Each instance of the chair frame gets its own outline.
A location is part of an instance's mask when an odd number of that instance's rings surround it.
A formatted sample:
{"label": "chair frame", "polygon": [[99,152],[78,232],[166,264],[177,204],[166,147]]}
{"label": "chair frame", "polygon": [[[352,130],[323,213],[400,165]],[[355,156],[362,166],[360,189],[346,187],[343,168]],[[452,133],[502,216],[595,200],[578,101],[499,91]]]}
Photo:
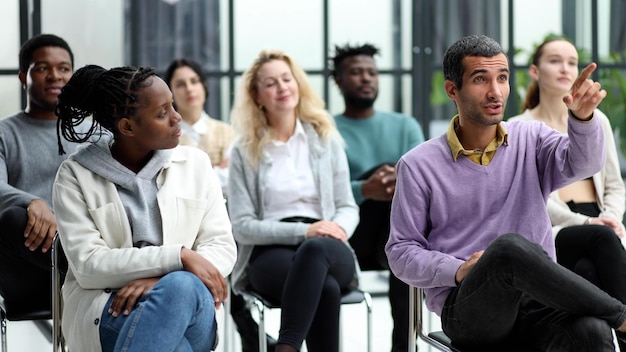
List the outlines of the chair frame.
{"label": "chair frame", "polygon": [[52,264],[52,286],[53,290],[52,305],[52,315],[53,323],[52,334],[53,352],[67,351],[64,340],[62,335],[61,326],[62,302],[62,295],[61,270],[59,266],[59,258],[61,250],[61,245],[59,236],[57,232],[54,238],[51,250]]}
{"label": "chair frame", "polygon": [[[52,299],[52,307],[51,311],[43,311],[38,314],[33,314],[27,317],[21,317],[19,316],[14,319],[9,319],[4,302],[0,302],[0,340],[0,351],[4,352],[8,352],[7,329],[8,321],[17,321],[30,320],[34,322],[44,335],[53,345],[53,352],[67,351],[62,336],[60,325],[61,320],[60,316],[61,296],[61,275],[58,263],[59,260],[58,255],[60,248],[60,242],[56,233],[51,250]],[[52,326],[50,326],[49,319],[53,320]]]}
{"label": "chair frame", "polygon": [[443,352],[461,352],[460,350],[452,346],[449,338],[441,331],[431,332],[429,333],[425,332],[423,320],[423,289],[411,286],[409,288],[409,337],[408,352],[416,352],[417,348],[417,338],[419,338],[429,345]]}
{"label": "chair frame", "polygon": [[[267,352],[267,343],[265,329],[265,309],[279,309],[281,306],[269,301],[256,292],[252,291],[244,291],[243,295],[251,300],[256,307],[259,315],[259,327],[258,331],[259,337],[259,352]],[[341,305],[350,304],[365,303],[367,316],[367,352],[372,352],[372,304],[371,295],[367,292],[358,289],[354,289],[342,295]],[[342,333],[340,324],[339,338],[340,342],[339,350],[342,351],[341,340]]]}

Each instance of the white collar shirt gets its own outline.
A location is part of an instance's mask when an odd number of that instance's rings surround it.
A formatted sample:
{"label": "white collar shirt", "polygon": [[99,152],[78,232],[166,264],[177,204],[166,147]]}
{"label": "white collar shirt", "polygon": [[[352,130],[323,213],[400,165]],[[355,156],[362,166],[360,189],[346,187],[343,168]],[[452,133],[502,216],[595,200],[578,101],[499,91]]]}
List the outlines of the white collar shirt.
{"label": "white collar shirt", "polygon": [[289,217],[302,216],[318,219],[322,219],[322,212],[319,193],[315,183],[309,157],[310,153],[308,139],[300,121],[296,118],[296,127],[294,133],[287,142],[283,142],[274,140],[265,146],[265,152],[271,157],[271,164],[267,171],[265,204],[264,219],[271,220],[278,220]]}

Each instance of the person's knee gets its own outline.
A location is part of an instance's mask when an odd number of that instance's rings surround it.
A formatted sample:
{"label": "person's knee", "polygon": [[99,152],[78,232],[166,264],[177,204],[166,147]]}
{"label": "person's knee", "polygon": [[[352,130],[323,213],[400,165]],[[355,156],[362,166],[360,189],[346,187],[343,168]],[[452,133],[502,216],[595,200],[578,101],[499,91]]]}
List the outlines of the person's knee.
{"label": "person's knee", "polygon": [[308,239],[302,243],[299,247],[297,251],[297,256],[311,258],[317,258],[323,255],[326,251],[325,247],[326,247],[328,241],[332,241],[333,239],[326,238],[322,237],[316,237],[314,238]]}
{"label": "person's knee", "polygon": [[500,236],[489,245],[486,251],[488,251],[490,256],[495,257],[505,258],[509,261],[515,262],[522,261],[534,260],[535,256],[539,254],[545,257],[545,253],[539,245],[531,242],[520,234],[514,233],[509,233]]}
{"label": "person's knee", "polygon": [[595,235],[593,241],[596,245],[607,246],[614,246],[621,249],[622,248],[621,241],[616,234],[614,230],[607,226],[601,225],[588,225],[589,229],[593,231]]}
{"label": "person's knee", "polygon": [[8,236],[12,234],[16,237],[23,243],[24,238],[23,235],[28,219],[28,215],[26,209],[22,207],[16,206],[9,206],[0,212],[0,228],[2,232],[2,238],[6,240]]}
{"label": "person's knee", "polygon": [[594,352],[611,350],[613,348],[613,337],[611,328],[605,321],[594,317],[581,317],[572,321],[572,322],[568,327],[567,339],[570,341],[566,342],[571,345],[571,349],[567,350],[574,350],[584,352]]}
{"label": "person's knee", "polygon": [[185,271],[175,271],[166,275],[159,280],[158,289],[161,293],[167,297],[171,297],[180,302],[187,301],[182,305],[191,304],[195,302],[214,304],[214,298],[208,289],[200,279],[195,274]]}

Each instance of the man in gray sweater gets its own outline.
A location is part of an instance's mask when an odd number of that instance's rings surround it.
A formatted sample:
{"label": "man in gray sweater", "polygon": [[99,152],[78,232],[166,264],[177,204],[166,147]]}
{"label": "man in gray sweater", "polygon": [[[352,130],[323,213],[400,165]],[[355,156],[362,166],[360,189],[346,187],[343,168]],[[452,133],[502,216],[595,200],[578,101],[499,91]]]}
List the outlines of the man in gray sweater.
{"label": "man in gray sweater", "polygon": [[49,309],[51,302],[51,266],[50,249],[57,227],[52,207],[52,187],[59,164],[75,149],[76,145],[63,140],[63,145],[68,154],[60,156],[58,152],[55,109],[58,95],[71,76],[73,69],[73,54],[65,40],[54,35],[42,34],[25,41],[19,52],[19,79],[27,94],[27,105],[24,111],[0,120],[0,292],[8,308],[16,302],[26,302],[34,309]]}

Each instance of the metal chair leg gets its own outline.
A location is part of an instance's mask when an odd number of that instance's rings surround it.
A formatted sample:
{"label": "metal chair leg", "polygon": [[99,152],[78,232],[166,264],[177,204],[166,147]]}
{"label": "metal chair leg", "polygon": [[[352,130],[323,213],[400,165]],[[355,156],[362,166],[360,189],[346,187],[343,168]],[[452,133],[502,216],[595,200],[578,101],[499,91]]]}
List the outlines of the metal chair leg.
{"label": "metal chair leg", "polygon": [[1,322],[0,321],[1,327],[0,326],[1,331],[1,350],[2,352],[6,352],[8,351],[7,344],[7,321],[6,317],[2,311]]}
{"label": "metal chair leg", "polygon": [[52,334],[53,352],[66,351],[65,344],[62,334],[61,327],[62,302],[61,289],[61,276],[59,264],[60,246],[61,246],[58,234],[56,234],[53,243],[51,250],[52,264],[52,288],[53,292],[52,295],[52,319],[53,321]]}
{"label": "metal chair leg", "polygon": [[257,308],[259,315],[258,332],[259,348],[259,352],[267,352],[267,344],[265,330],[265,307],[263,303],[255,298],[254,303]]}
{"label": "metal chair leg", "polygon": [[367,352],[372,352],[372,340],[373,330],[372,323],[373,325],[372,318],[372,302],[371,295],[367,292],[363,292],[364,296],[364,302],[366,306],[367,318]]}

